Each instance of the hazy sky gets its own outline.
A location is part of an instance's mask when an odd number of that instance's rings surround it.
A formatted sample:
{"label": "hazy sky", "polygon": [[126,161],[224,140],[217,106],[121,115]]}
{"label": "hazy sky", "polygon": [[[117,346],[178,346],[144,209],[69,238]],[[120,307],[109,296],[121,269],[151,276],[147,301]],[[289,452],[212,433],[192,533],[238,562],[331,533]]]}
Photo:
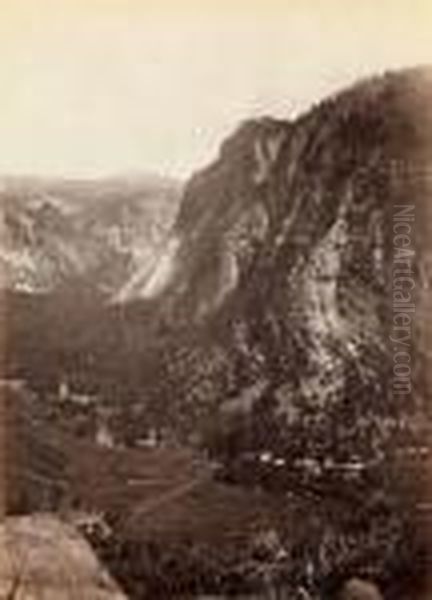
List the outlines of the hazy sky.
{"label": "hazy sky", "polygon": [[0,0],[0,173],[29,173],[77,176],[96,176],[125,171],[155,171],[183,177],[212,158],[221,140],[241,120],[253,115],[270,114],[289,118],[328,93],[364,75],[400,66],[432,62],[432,2],[428,0],[323,0],[240,2],[177,0],[152,2],[141,0]]}

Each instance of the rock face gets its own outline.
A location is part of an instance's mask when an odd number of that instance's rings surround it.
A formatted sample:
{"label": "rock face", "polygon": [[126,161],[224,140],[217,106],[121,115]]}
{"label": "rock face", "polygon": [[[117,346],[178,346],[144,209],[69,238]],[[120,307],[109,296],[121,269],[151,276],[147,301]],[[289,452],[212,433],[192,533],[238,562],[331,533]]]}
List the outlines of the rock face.
{"label": "rock face", "polygon": [[374,584],[358,579],[350,579],[344,587],[341,597],[341,600],[382,600],[382,597],[379,591]]}
{"label": "rock face", "polygon": [[33,515],[35,516],[8,519],[0,525],[0,594],[2,598],[12,598],[18,600],[30,600],[36,598],[43,598],[47,600],[66,600],[78,598],[85,600],[126,600],[126,596],[117,587],[107,573],[99,564],[88,544],[73,528],[52,517]]}
{"label": "rock face", "polygon": [[[204,405],[244,399],[259,389],[256,399],[275,404],[282,414],[293,414],[298,407],[310,409],[311,419],[326,407],[328,414],[336,407],[326,426],[331,427],[341,410],[352,421],[367,417],[369,411],[387,416],[398,409],[390,400],[392,353],[389,346],[395,262],[393,222],[399,210],[416,216],[410,241],[413,250],[409,267],[416,281],[416,303],[423,308],[430,279],[428,240],[428,207],[432,141],[432,77],[428,70],[412,70],[366,81],[317,106],[294,123],[266,119],[245,123],[222,147],[218,161],[192,178],[185,190],[180,212],[166,250],[150,278],[137,278],[122,300],[144,301],[147,306],[157,306],[156,315],[175,336],[169,340],[158,363],[162,382],[156,393],[158,400],[176,397],[198,414]],[[416,397],[414,405],[426,400],[419,369],[416,373]],[[366,422],[362,444],[375,451]],[[422,362],[421,343],[414,348],[417,364]],[[425,325],[425,310],[420,310],[421,326]],[[322,438],[331,437],[328,428]]]}
{"label": "rock face", "polygon": [[106,295],[116,294],[135,272],[136,268],[144,269],[149,268],[175,216],[180,188],[177,182],[149,177],[138,177],[76,182],[40,180],[29,178],[5,178],[0,183],[0,287],[24,293],[50,293],[65,285],[80,285],[94,288]]}

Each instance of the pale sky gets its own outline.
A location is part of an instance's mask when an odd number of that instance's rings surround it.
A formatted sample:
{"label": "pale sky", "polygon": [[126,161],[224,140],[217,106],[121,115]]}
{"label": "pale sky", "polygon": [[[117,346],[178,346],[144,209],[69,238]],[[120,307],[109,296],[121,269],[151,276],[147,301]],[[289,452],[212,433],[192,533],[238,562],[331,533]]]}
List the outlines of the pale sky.
{"label": "pale sky", "polygon": [[146,170],[183,178],[213,158],[222,139],[244,119],[265,114],[289,118],[306,109],[314,102],[362,76],[401,66],[432,63],[432,0],[303,0],[230,2],[206,0],[161,0],[157,3],[141,0],[0,0],[0,174],[33,174],[90,177]]}

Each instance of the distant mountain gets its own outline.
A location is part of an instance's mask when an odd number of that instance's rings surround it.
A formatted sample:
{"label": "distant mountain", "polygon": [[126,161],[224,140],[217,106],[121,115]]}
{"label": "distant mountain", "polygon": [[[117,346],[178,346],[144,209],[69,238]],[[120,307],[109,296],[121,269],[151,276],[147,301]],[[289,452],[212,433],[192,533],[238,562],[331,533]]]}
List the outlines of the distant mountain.
{"label": "distant mountain", "polygon": [[10,290],[31,294],[52,293],[65,286],[88,286],[106,296],[115,295],[137,269],[145,269],[150,266],[173,221],[177,210],[181,187],[178,182],[150,176],[87,181],[47,180],[35,178],[3,178],[0,182],[0,285]]}

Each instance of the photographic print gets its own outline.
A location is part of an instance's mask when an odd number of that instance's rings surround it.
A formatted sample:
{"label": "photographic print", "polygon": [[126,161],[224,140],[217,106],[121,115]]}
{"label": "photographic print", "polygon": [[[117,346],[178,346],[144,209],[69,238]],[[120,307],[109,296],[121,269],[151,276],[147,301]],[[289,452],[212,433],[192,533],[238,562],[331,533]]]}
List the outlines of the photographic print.
{"label": "photographic print", "polygon": [[430,600],[432,596],[432,459],[431,455],[432,311],[432,4],[426,0],[199,1],[191,0],[1,0],[0,15],[0,600]]}

